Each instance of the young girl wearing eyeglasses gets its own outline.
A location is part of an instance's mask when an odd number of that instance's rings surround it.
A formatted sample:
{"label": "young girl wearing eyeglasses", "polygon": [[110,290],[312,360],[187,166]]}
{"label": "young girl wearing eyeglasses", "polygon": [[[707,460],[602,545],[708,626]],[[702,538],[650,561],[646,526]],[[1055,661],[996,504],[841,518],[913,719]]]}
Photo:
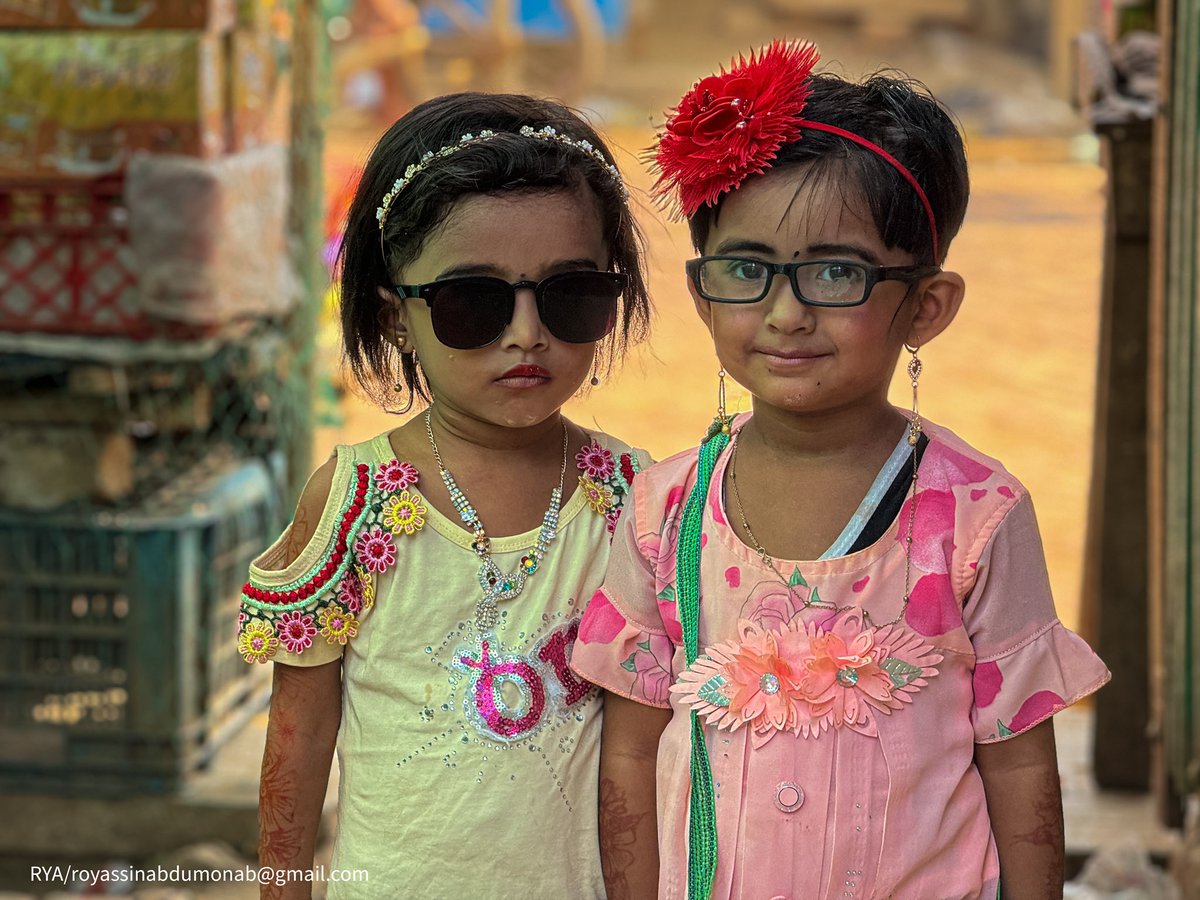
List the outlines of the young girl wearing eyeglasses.
{"label": "young girl wearing eyeglasses", "polygon": [[[1064,837],[1051,715],[1100,687],[1110,677],[1097,656],[1056,619],[1032,505],[1024,488],[998,463],[917,414],[920,349],[951,325],[964,294],[963,278],[941,266],[963,219],[969,186],[961,135],[937,102],[910,82],[877,75],[860,84],[817,73],[812,45],[778,43],[697,84],[682,100],[657,144],[659,187],[687,218],[699,257],[686,266],[690,290],[726,373],[752,393],[753,414],[728,416],[723,403],[704,443],[642,472],[618,529],[605,583],[586,609],[572,663],[580,674],[607,689],[601,765],[601,841],[609,896],[681,898],[996,898],[999,888],[1018,898],[1061,897]],[[888,385],[904,348],[914,393],[911,412],[888,404]]]}
{"label": "young girl wearing eyeglasses", "polygon": [[[560,407],[590,378],[592,385],[646,329],[649,313],[639,236],[613,156],[593,129],[564,106],[524,96],[465,93],[433,99],[406,114],[380,139],[365,168],[350,210],[340,258],[343,343],[352,371],[368,390],[429,402],[424,414],[365,443],[341,447],[310,479],[288,531],[254,563],[244,593],[239,645],[247,662],[276,662],[260,795],[261,862],[277,869],[309,869],[336,738],[340,763],[338,827],[330,870],[366,870],[369,881],[329,882],[329,897],[603,897],[596,819],[601,697],[568,667],[584,604],[600,584],[613,531],[635,475],[649,461],[643,452],[565,420]],[[274,896],[306,895],[306,883],[267,889]]]}

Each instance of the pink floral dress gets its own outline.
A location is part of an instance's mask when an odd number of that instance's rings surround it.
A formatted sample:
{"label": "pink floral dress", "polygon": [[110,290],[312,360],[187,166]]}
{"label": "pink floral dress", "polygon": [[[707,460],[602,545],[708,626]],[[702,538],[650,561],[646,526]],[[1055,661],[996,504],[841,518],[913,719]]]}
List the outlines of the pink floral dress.
{"label": "pink floral dress", "polygon": [[850,555],[813,561],[774,561],[774,572],[729,528],[721,490],[729,450],[717,461],[703,517],[699,657],[687,668],[676,606],[676,546],[683,506],[696,478],[696,450],[670,458],[641,474],[617,533],[605,580],[584,614],[571,664],[578,673],[615,694],[675,712],[660,742],[657,785],[661,868],[660,898],[685,898],[687,884],[690,710],[703,721],[716,798],[718,861],[712,897],[763,900],[825,898],[995,898],[1000,868],[973,746],[1017,735],[1102,686],[1110,676],[1097,656],[1056,618],[1033,508],[1024,488],[1000,466],[940,427],[925,423],[929,441],[919,468],[911,559],[911,600],[903,606],[910,499],[883,538]]}

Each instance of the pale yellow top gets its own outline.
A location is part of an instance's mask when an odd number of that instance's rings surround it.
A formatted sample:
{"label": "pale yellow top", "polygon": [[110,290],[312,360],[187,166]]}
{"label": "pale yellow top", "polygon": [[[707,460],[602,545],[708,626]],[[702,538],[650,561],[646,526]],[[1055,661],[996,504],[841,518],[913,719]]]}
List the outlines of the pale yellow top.
{"label": "pale yellow top", "polygon": [[[518,597],[500,603],[501,618],[485,654],[474,621],[475,603],[482,594],[470,533],[423,502],[422,491],[445,491],[437,472],[425,473],[403,493],[379,487],[394,454],[385,434],[363,444],[339,447],[330,500],[309,546],[285,570],[268,569],[282,551],[282,538],[251,567],[251,585],[262,591],[294,585],[326,564],[358,482],[369,479],[364,522],[354,522],[351,566],[372,557],[361,537],[376,528],[390,535],[395,561],[370,577],[376,594],[374,605],[355,613],[353,567],[284,614],[246,597],[243,648],[250,623],[273,625],[280,640],[272,658],[279,662],[310,666],[343,657],[343,709],[338,741],[340,771],[339,820],[331,868],[369,870],[369,884],[329,884],[330,898],[603,897],[596,822],[601,702],[595,690],[567,667],[583,608],[601,583],[610,550],[611,528],[627,489],[622,473],[642,468],[649,458],[606,435],[596,435],[590,485],[578,485],[561,510],[559,534]],[[534,532],[492,540],[492,556],[504,572],[511,572],[537,537]],[[329,641],[353,617],[358,633],[343,644]],[[293,642],[312,641],[296,654],[283,645],[291,624]],[[583,450],[567,477],[586,475]],[[416,503],[387,516],[397,497]],[[295,619],[311,615],[313,636]],[[612,476],[607,471],[603,449],[611,452]]]}

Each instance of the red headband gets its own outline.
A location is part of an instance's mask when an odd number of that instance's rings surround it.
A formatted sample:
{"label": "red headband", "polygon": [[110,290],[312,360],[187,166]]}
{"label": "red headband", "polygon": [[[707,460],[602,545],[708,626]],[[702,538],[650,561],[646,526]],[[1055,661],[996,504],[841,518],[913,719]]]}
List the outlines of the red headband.
{"label": "red headband", "polygon": [[934,260],[940,255],[935,215],[926,194],[912,173],[883,147],[845,129],[800,117],[812,90],[808,79],[819,57],[814,44],[776,41],[761,51],[731,62],[730,70],[701,80],[682,98],[660,139],[654,159],[659,175],[653,191],[683,216],[691,216],[703,205],[714,206],[722,194],[740,186],[751,175],[764,173],[775,159],[781,147],[801,139],[805,128],[833,133],[870,150],[894,168],[917,193],[930,224]]}

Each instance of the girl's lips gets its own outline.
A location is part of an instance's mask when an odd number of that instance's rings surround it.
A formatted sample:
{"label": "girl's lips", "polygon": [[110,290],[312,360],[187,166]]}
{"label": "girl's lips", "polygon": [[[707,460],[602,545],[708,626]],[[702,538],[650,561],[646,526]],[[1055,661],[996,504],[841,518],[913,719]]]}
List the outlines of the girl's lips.
{"label": "girl's lips", "polygon": [[496,383],[502,386],[512,388],[525,388],[536,387],[548,383],[552,377],[549,371],[537,365],[519,365],[509,370],[496,379]]}
{"label": "girl's lips", "polygon": [[799,366],[825,358],[828,354],[805,350],[789,350],[765,348],[759,348],[758,352],[767,358],[769,363],[781,366]]}

